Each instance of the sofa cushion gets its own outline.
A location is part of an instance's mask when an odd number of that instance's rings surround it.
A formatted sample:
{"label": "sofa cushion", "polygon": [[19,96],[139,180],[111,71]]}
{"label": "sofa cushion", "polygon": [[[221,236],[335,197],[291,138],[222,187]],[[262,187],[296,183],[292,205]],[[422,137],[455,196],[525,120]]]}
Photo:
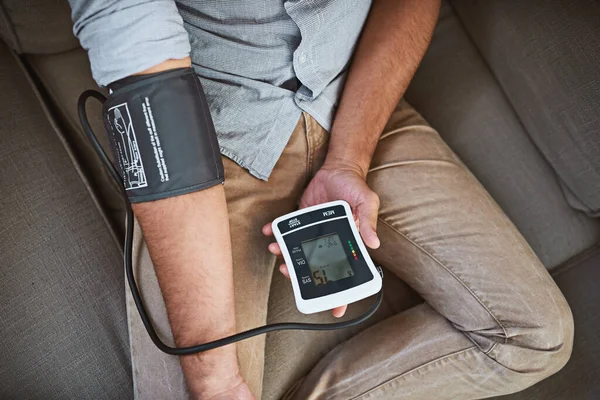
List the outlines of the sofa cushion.
{"label": "sofa cushion", "polygon": [[558,176],[571,206],[594,216],[600,216],[600,103],[600,3],[596,0],[571,0],[567,2],[541,0],[527,1],[456,0],[452,3],[466,29],[495,76],[528,133]]}
{"label": "sofa cushion", "polygon": [[0,399],[129,399],[133,397],[131,370],[124,298],[122,254],[63,143],[18,63],[5,44],[0,41],[0,160],[0,328]]}
{"label": "sofa cushion", "polygon": [[558,265],[600,241],[600,223],[571,208],[566,201],[553,170],[530,139],[513,108],[450,6],[444,3],[432,43],[406,95],[408,100],[440,133],[444,139],[482,183],[516,225],[548,269]]}
{"label": "sofa cushion", "polygon": [[[63,132],[72,147],[81,167],[84,171],[90,182],[94,192],[98,197],[103,210],[109,219],[114,232],[121,238],[124,230],[125,207],[120,188],[106,169],[85,135],[80,124],[77,111],[77,99],[85,89],[93,89],[101,91],[106,95],[106,91],[97,87],[92,77],[86,52],[80,46],[75,49],[57,54],[47,54],[27,55],[26,59],[34,72],[47,96],[50,104],[62,123]],[[92,98],[88,103],[87,110],[90,124],[99,141],[109,156],[112,157],[101,115],[101,104]]]}
{"label": "sofa cushion", "polygon": [[77,40],[73,34],[70,10],[67,0],[0,0],[0,37],[11,47],[19,53],[56,53],[75,48],[79,45]]}

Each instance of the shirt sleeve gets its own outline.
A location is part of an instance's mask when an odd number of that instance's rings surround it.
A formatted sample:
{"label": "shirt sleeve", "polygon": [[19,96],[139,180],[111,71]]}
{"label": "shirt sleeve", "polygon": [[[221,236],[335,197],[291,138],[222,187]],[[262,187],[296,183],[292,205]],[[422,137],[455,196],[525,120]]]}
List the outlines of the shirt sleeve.
{"label": "shirt sleeve", "polygon": [[100,86],[105,86],[115,81],[149,68],[169,59],[180,59],[190,55],[190,42],[174,0],[69,0],[72,9],[73,31],[88,54],[90,60],[93,77]]}

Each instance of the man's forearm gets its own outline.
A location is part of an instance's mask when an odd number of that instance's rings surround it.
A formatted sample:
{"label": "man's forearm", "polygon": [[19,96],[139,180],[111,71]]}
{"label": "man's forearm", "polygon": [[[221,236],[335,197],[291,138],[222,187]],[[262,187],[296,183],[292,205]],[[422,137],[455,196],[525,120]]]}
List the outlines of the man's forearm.
{"label": "man's forearm", "polygon": [[334,122],[326,165],[341,166],[352,169],[364,176],[366,175],[380,134],[395,107],[403,95],[427,48],[436,22],[440,4],[440,0],[374,0],[373,4],[353,58],[340,103]]}
{"label": "man's forearm", "polygon": [[[152,202],[133,204],[133,210],[141,225],[163,295],[176,345],[182,347],[212,341],[235,333],[235,322],[231,249],[227,209],[222,184],[202,191]],[[234,344],[196,355],[182,357],[181,362],[189,389],[200,398],[206,398],[215,393],[205,393],[220,387],[221,383],[239,380],[237,358]]]}
{"label": "man's forearm", "polygon": [[[235,333],[235,322],[231,247],[228,216],[223,186],[219,185],[201,191],[156,201],[132,204],[133,210],[141,226],[164,298],[173,335],[177,346],[182,347],[212,341]],[[224,386],[230,386],[239,379],[236,351],[234,344],[196,355],[182,357],[181,362],[192,397],[208,398]],[[176,68],[190,67],[190,59],[168,60],[139,74],[148,74]]]}

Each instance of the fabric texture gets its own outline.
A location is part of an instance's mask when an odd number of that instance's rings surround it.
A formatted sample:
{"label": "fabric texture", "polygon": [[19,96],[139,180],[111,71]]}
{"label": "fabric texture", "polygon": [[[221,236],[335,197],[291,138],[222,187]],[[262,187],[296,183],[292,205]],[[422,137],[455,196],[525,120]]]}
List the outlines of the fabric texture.
{"label": "fabric texture", "polygon": [[238,163],[260,179],[267,179],[287,143],[301,113],[306,111],[327,129],[331,126],[336,105],[344,82],[346,69],[370,7],[370,1],[350,0],[332,0],[316,4],[308,0],[277,0],[212,2],[178,1],[179,16],[173,0],[153,1],[148,0],[104,1],[69,0],[73,8],[74,31],[89,54],[94,77],[100,85],[105,85],[150,67],[170,58],[182,58],[190,54],[190,45],[184,26],[191,38],[191,56],[194,68],[201,78],[223,154]]}
{"label": "fabric texture", "polygon": [[592,216],[600,216],[600,90],[600,2],[593,0],[572,0],[565,2],[541,1],[510,1],[498,2],[481,0],[473,1],[451,1],[462,22],[501,86],[526,130],[558,176],[571,206]]}
{"label": "fabric texture", "polygon": [[0,99],[0,187],[3,195],[0,201],[0,340],[0,398],[9,399],[132,399],[132,386],[123,285],[122,259],[119,249],[55,130],[21,69],[4,44],[0,43],[0,91],[3,95]]}
{"label": "fabric texture", "polygon": [[180,59],[188,56],[190,51],[189,40],[174,0],[125,0],[121,1],[105,0],[68,0],[72,8],[73,31],[90,58],[92,73],[98,85],[103,86],[154,66],[169,59]]}
{"label": "fabric texture", "polygon": [[70,9],[66,0],[1,0],[0,5],[0,36],[11,48],[20,53],[50,54],[70,50],[78,47],[78,43],[71,29]]}
{"label": "fabric texture", "polygon": [[585,399],[593,400],[600,398],[600,342],[597,335],[600,330],[600,315],[597,310],[600,303],[600,291],[598,287],[600,280],[600,248],[596,248],[577,257],[552,273],[554,278],[572,308],[575,324],[575,337],[572,357],[565,367],[550,379],[545,380],[526,390],[508,397],[501,397],[496,400],[530,400],[535,399],[548,400]]}
{"label": "fabric texture", "polygon": [[361,0],[332,0],[324,2],[301,0],[274,1],[264,0],[250,2],[238,1],[199,4],[193,1],[183,1],[178,4],[191,39],[193,64],[202,81],[211,109],[223,154],[237,162],[258,178],[267,179],[289,139],[302,111],[307,112],[328,130],[332,126],[333,116],[345,78],[345,71],[372,2]]}
{"label": "fabric texture", "polygon": [[[406,102],[401,102],[381,137],[368,177],[368,184],[379,194],[381,201],[378,234],[382,242],[381,248],[372,252],[374,259],[408,284],[425,299],[425,303],[396,314],[392,312],[394,306],[384,308],[379,318],[389,317],[339,344],[324,357],[311,360],[315,365],[304,378],[292,386],[284,397],[291,399],[376,399],[397,397],[399,392],[414,399],[448,398],[479,398],[519,391],[556,372],[569,358],[573,339],[572,316],[565,299],[529,246],[497,205],[440,138]],[[327,147],[328,133],[307,114],[302,119],[268,183],[252,177],[230,160],[224,159],[227,179],[226,190],[232,233],[237,323],[239,331],[265,324],[267,317],[265,310],[272,274],[277,261],[267,250],[268,239],[259,234],[260,227],[277,216],[292,210],[309,179],[323,162]],[[182,375],[175,359],[159,352],[149,340],[130,301],[128,303],[136,392],[140,399],[161,397],[180,398],[185,396]],[[154,319],[168,339],[168,320],[140,230],[136,235],[135,263],[147,304],[151,304]],[[255,396],[261,398],[265,341],[263,336],[237,343],[241,370]],[[321,355],[311,350],[312,341],[287,336],[288,344],[294,343],[294,354],[305,352],[316,357]],[[289,349],[280,345],[274,347],[282,352],[268,358],[276,363],[291,356]],[[155,370],[171,379],[157,382]],[[319,334],[313,332],[313,340],[319,341]],[[301,338],[312,333],[297,332]],[[401,311],[407,304],[397,304]],[[290,377],[280,376],[286,383]],[[269,391],[281,392],[281,387]]]}
{"label": "fabric texture", "polygon": [[[452,8],[445,2],[431,44],[406,94],[408,100],[440,134],[499,204],[515,224],[547,268],[551,269],[600,242],[600,223],[573,209],[568,205],[553,170],[530,139],[517,114],[474,45],[469,38]],[[570,79],[577,79],[577,69],[573,68],[569,73]],[[536,100],[532,98],[530,102],[543,107],[545,100]],[[581,100],[578,107],[584,110],[591,105]],[[534,66],[529,71],[535,74]]]}
{"label": "fabric texture", "polygon": [[[281,399],[289,389],[301,381],[304,376],[308,374],[317,362],[324,357],[339,344],[349,339],[365,329],[399,313],[421,304],[423,301],[416,292],[389,270],[382,267],[384,273],[383,280],[384,300],[377,313],[363,324],[352,328],[332,331],[315,332],[303,331],[280,331],[267,334],[262,399]],[[296,306],[290,282],[275,268],[269,296],[268,323],[295,321],[318,323],[329,323],[337,321],[327,312],[305,315],[299,312]],[[345,318],[355,317],[363,313],[373,302],[372,296],[349,306]]]}
{"label": "fabric texture", "polygon": [[[99,199],[99,203],[110,224],[112,229],[120,239],[124,234],[125,204],[121,196],[121,189],[106,169],[82,130],[77,111],[77,100],[81,93],[88,89],[98,90],[107,95],[106,91],[97,87],[91,75],[89,63],[86,53],[81,47],[76,49],[58,54],[27,55],[26,60],[34,72],[45,94],[45,98],[59,120],[62,132],[74,151],[78,164],[87,177],[94,195]],[[86,107],[89,123],[108,156],[112,158],[112,154],[102,119],[101,104],[91,98]]]}

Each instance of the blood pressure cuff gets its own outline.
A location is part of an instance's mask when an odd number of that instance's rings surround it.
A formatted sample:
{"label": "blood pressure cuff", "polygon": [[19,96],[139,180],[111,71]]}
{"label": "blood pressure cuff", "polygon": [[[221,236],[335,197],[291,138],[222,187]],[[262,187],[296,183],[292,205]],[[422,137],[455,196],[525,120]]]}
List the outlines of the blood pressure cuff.
{"label": "blood pressure cuff", "polygon": [[104,122],[127,195],[132,204],[166,198],[206,189],[224,181],[224,172],[216,135],[205,97],[199,80],[191,67],[129,78],[110,86],[112,92],[103,105]]}

